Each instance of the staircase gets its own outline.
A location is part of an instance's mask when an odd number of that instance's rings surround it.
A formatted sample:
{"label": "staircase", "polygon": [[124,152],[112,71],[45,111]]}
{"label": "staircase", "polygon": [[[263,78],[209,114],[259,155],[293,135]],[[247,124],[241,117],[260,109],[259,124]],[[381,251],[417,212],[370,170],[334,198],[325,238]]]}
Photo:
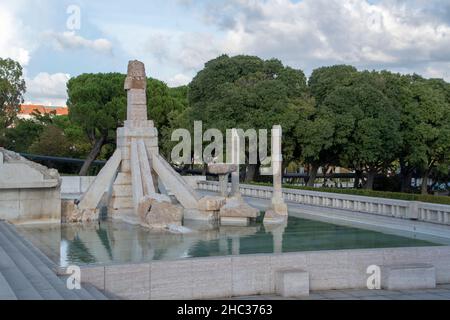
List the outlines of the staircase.
{"label": "staircase", "polygon": [[125,173],[119,172],[115,181],[113,185],[112,204],[111,204],[113,211],[113,215],[118,212],[122,213],[125,212],[134,212],[131,178],[131,173]]}
{"label": "staircase", "polygon": [[26,239],[17,233],[14,227],[10,224],[0,220],[0,300],[108,300],[109,298],[92,285],[82,284],[82,289],[78,290],[67,290],[65,277],[60,279],[52,269],[56,266],[51,260],[36,248]]}

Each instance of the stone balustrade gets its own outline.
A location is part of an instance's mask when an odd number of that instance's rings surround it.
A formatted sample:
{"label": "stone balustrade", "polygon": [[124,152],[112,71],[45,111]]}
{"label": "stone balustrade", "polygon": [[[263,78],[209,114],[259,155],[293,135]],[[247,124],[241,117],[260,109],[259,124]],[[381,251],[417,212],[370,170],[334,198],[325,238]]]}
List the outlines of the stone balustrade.
{"label": "stone balustrade", "polygon": [[[285,201],[301,204],[336,209],[393,217],[403,219],[412,219],[432,223],[450,225],[450,206],[438,204],[382,198],[370,197],[342,194],[304,190],[294,189],[283,189],[283,197]],[[240,184],[240,191],[243,196],[265,199],[272,199],[273,187]],[[218,182],[212,181],[198,181],[198,189],[206,191],[219,192],[219,186]],[[228,187],[231,188],[231,183]]]}

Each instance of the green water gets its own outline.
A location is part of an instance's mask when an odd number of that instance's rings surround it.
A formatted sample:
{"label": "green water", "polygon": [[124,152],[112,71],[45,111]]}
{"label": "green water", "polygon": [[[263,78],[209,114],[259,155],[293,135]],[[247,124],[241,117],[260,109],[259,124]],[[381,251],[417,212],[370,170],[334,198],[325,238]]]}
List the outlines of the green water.
{"label": "green water", "polygon": [[193,232],[185,234],[176,234],[163,231],[157,232],[120,222],[110,221],[80,225],[45,225],[20,227],[19,230],[54,261],[63,267],[72,264],[84,265],[89,264],[130,263],[156,260],[169,260],[193,257],[221,256],[235,254],[246,254],[348,249],[432,246],[438,244],[427,241],[415,239],[411,236],[401,236],[304,219],[290,217],[286,226],[265,226],[260,223],[245,227],[229,226],[214,227],[205,225],[187,225]]}

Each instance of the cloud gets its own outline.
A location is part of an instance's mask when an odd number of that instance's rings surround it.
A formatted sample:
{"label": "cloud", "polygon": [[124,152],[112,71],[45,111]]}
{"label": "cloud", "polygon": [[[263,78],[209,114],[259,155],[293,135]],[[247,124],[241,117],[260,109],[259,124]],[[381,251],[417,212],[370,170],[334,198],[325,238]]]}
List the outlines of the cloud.
{"label": "cloud", "polygon": [[176,74],[176,75],[168,79],[167,83],[169,87],[176,87],[186,85],[191,81],[192,77],[184,74]]}
{"label": "cloud", "polygon": [[112,44],[109,40],[102,38],[93,40],[87,39],[79,35],[72,31],[57,33],[59,32],[48,32],[47,36],[54,40],[54,43],[58,49],[62,50],[73,49],[90,49],[100,53],[108,54],[112,54]]}
{"label": "cloud", "polygon": [[[413,1],[413,3],[399,0],[389,0],[371,4],[364,0],[304,0],[296,3],[286,0],[253,1],[248,0],[217,1],[213,6],[205,6],[205,21],[226,32],[221,44],[225,52],[236,54],[242,53],[258,55],[264,57],[276,57],[291,65],[310,69],[324,64],[347,63],[366,68],[403,68],[407,66],[413,71],[422,67],[424,63],[450,63],[450,17],[444,20],[442,12],[435,4],[444,1]],[[432,19],[439,15],[442,19]],[[233,23],[223,23],[230,20]]]}
{"label": "cloud", "polygon": [[37,103],[39,104],[65,106],[67,99],[66,85],[68,80],[70,79],[70,75],[62,73],[51,74],[44,72],[38,74],[33,78],[25,78],[26,83],[27,87],[27,91],[25,97],[26,102]]}
{"label": "cloud", "polygon": [[23,66],[25,66],[29,63],[30,59],[31,42],[25,39],[25,28],[21,20],[17,18],[15,14],[4,4],[0,4],[0,28],[1,32],[0,41],[0,57],[13,59],[17,61]]}

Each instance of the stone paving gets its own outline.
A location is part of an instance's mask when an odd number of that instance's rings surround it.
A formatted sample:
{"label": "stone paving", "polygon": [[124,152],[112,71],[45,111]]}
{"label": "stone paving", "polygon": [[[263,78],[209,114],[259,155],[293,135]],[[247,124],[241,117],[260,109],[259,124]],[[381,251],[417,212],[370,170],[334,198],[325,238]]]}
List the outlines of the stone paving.
{"label": "stone paving", "polygon": [[237,300],[450,300],[450,284],[440,285],[435,289],[409,290],[397,290],[393,291],[383,290],[353,289],[339,290],[317,291],[311,292],[308,297],[289,299],[274,295],[237,297],[232,299]]}

